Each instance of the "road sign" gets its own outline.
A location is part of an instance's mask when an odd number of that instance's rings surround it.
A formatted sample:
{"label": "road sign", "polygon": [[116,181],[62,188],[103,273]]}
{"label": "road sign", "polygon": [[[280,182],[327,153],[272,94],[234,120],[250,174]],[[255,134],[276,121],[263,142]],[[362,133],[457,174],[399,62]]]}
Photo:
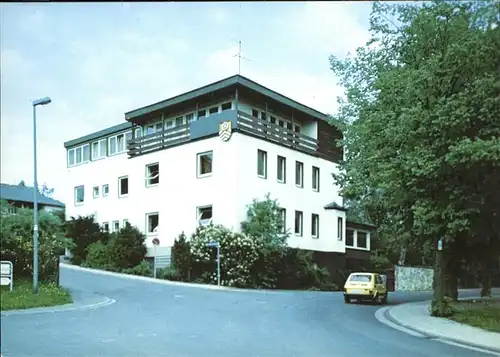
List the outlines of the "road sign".
{"label": "road sign", "polygon": [[207,247],[218,247],[219,245],[219,243],[217,242],[209,242],[204,245]]}
{"label": "road sign", "polygon": [[160,244],[160,240],[158,238],[154,238],[152,241],[153,245],[158,246]]}
{"label": "road sign", "polygon": [[10,287],[11,292],[13,288],[13,266],[12,262],[8,261],[1,261],[0,264],[0,285],[2,286],[9,285]]}

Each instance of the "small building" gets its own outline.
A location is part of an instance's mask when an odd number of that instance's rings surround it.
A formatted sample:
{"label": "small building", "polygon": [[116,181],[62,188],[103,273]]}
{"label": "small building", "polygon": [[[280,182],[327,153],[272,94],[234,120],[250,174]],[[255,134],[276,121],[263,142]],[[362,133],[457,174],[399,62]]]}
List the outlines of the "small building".
{"label": "small building", "polygon": [[[25,185],[23,181],[19,185],[3,184],[5,183],[0,184],[0,200],[5,201],[15,208],[29,208],[33,209],[34,203],[34,188]],[[45,211],[50,212],[65,209],[65,204],[52,198],[46,196],[39,192],[37,192],[38,208]],[[1,212],[4,213],[15,213],[13,212]]]}
{"label": "small building", "polygon": [[[339,163],[343,158],[343,149],[337,146],[337,140],[343,137],[342,131],[330,124],[328,115],[294,101],[239,74],[151,105],[125,113],[124,122],[64,143],[67,160],[67,187],[64,194],[66,202],[71,202],[66,209],[66,216],[93,215],[105,230],[116,231],[128,222],[142,230],[147,238],[148,254],[167,254],[176,237],[182,232],[189,236],[199,226],[212,222],[239,231],[246,216],[247,205],[254,199],[263,199],[267,193],[279,202],[284,223],[291,234],[288,243],[290,247],[315,251],[340,268],[345,265],[346,245],[346,215],[339,189],[333,182],[332,173],[339,173]],[[349,249],[369,251],[369,232],[364,242],[360,234]],[[159,239],[159,244],[154,250],[152,241]],[[333,200],[337,206],[328,205]]]}

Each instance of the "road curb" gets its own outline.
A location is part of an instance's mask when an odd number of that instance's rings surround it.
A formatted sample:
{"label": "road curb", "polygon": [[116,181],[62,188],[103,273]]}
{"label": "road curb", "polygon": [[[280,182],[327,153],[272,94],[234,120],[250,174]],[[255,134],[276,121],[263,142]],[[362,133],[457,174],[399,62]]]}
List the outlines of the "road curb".
{"label": "road curb", "polygon": [[[396,328],[402,332],[408,333],[414,336],[446,343],[450,343],[472,349],[481,350],[500,356],[500,349],[484,345],[473,343],[466,341],[455,339],[449,337],[427,332],[421,329],[416,328],[401,321],[396,318],[391,314],[391,310],[398,306],[405,305],[430,304],[432,300],[428,300],[424,301],[407,303],[389,307],[385,307],[377,310],[375,314],[378,321],[394,329],[395,327],[390,324],[398,325],[402,329]],[[479,297],[460,298],[459,300],[468,300],[481,299]],[[460,325],[464,325],[457,322],[450,320],[450,322]],[[383,321],[385,317],[390,323]],[[380,314],[384,317],[380,318]]]}
{"label": "road curb", "polygon": [[117,301],[108,297],[104,296],[97,302],[90,304],[84,304],[76,302],[57,306],[49,307],[42,307],[5,311],[0,313],[2,317],[18,315],[28,315],[50,313],[65,312],[86,310],[95,309],[113,304]]}
{"label": "road curb", "polygon": [[[252,289],[238,288],[205,284],[192,283],[173,281],[162,279],[157,279],[150,277],[141,276],[107,271],[105,270],[88,268],[64,263],[60,263],[60,267],[97,274],[118,277],[126,279],[148,282],[165,285],[212,290],[225,291],[249,293],[266,294],[281,293],[279,292],[296,293],[298,292],[303,293],[311,292],[306,290],[280,290],[276,289],[272,290],[260,289]],[[342,292],[326,291],[314,291],[320,293],[340,293]]]}

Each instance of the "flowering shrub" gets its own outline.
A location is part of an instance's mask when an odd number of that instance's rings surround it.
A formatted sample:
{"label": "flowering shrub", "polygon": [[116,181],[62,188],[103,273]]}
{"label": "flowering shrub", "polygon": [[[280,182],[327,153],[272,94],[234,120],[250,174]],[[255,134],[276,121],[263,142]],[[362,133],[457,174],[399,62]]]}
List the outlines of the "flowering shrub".
{"label": "flowering shrub", "polygon": [[193,268],[197,275],[205,282],[212,283],[217,281],[216,260],[216,248],[212,247],[205,247],[208,242],[219,242],[220,246],[220,255],[221,285],[237,287],[250,287],[252,284],[252,279],[251,272],[254,264],[258,258],[258,253],[262,248],[260,243],[243,234],[233,232],[223,226],[217,225],[216,226],[200,227],[192,236],[190,242],[190,250]]}

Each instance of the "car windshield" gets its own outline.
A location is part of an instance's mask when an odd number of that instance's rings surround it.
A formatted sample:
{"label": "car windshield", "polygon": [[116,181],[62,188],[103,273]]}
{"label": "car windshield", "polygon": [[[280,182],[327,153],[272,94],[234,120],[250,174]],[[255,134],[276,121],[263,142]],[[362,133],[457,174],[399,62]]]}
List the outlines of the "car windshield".
{"label": "car windshield", "polygon": [[367,283],[371,281],[371,275],[365,275],[367,274],[360,275],[362,274],[358,274],[356,275],[351,275],[351,277],[349,279],[350,282],[367,282]]}

